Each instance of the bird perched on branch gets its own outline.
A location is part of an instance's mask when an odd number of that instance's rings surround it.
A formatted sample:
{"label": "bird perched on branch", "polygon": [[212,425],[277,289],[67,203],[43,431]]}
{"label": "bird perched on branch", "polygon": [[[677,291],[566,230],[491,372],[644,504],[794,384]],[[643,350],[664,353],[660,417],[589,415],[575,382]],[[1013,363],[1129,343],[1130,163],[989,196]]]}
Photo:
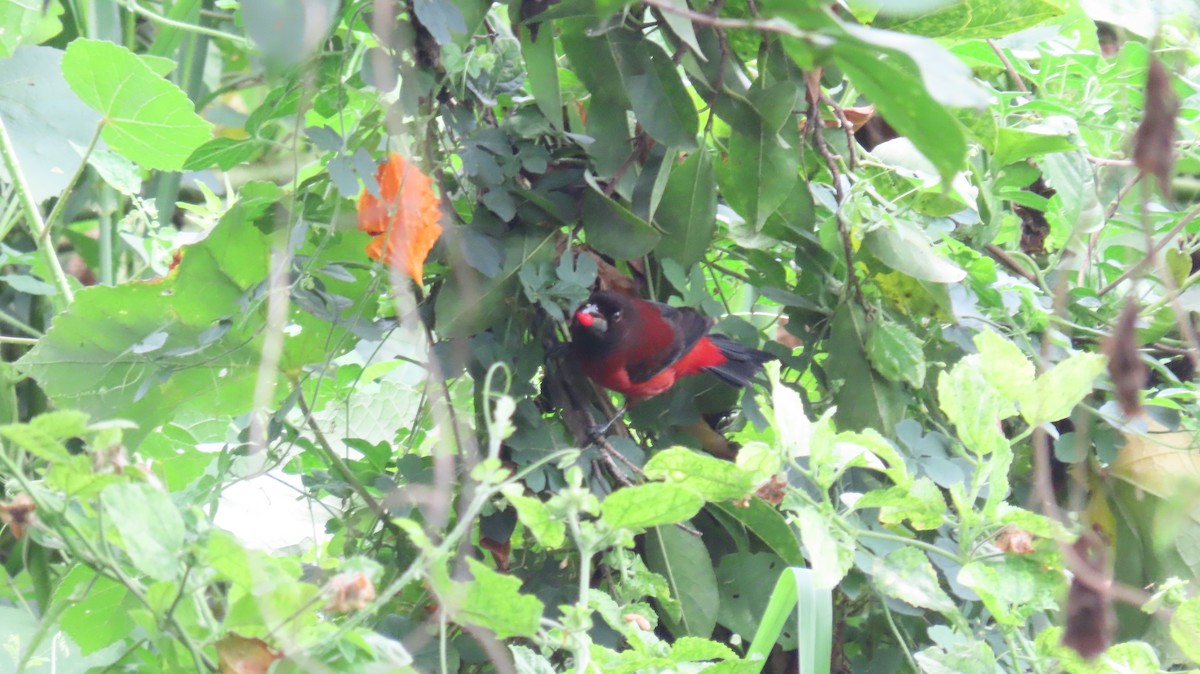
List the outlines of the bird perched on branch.
{"label": "bird perched on branch", "polygon": [[[596,384],[625,395],[626,407],[669,390],[680,378],[705,372],[734,387],[747,387],[764,363],[775,358],[772,354],[745,346],[724,335],[709,333],[714,321],[691,308],[679,307],[643,300],[613,291],[600,291],[593,294],[575,311],[570,325],[572,362]],[[622,409],[616,417],[595,432],[601,433],[624,413]]]}

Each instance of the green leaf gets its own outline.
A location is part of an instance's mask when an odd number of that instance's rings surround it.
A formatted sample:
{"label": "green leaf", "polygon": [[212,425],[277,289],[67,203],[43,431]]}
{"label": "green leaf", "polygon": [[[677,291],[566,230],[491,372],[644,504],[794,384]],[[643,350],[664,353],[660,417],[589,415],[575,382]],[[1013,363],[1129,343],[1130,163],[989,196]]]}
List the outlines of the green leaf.
{"label": "green leaf", "polygon": [[750,95],[759,114],[754,125],[748,128],[737,127],[729,142],[729,153],[718,166],[718,178],[723,196],[753,229],[758,229],[787,202],[793,191],[803,189],[798,178],[800,142],[798,128],[787,123],[798,93],[792,82],[781,82],[763,90],[753,90]]}
{"label": "green leaf", "polygon": [[468,583],[463,604],[455,614],[455,619],[490,629],[501,639],[512,637],[535,637],[545,605],[535,597],[520,593],[521,582],[519,578],[498,573],[476,559],[468,558],[467,562],[474,580]]}
{"label": "green leaf", "polygon": [[777,581],[756,633],[746,652],[746,661],[766,661],[793,610],[797,613],[796,633],[798,637],[798,670],[810,674],[828,674],[830,670],[833,639],[833,612],[832,591],[817,584],[814,572],[804,568],[790,567]]}
{"label": "green leaf", "polygon": [[795,520],[799,529],[802,543],[813,574],[813,583],[819,588],[831,590],[843,579],[854,563],[855,543],[844,531],[825,514],[813,508],[805,507],[794,511]]}
{"label": "green leaf", "polygon": [[78,565],[72,568],[56,587],[54,601],[65,603],[66,607],[58,619],[59,626],[79,645],[81,653],[87,655],[129,637],[137,625],[129,614],[129,610],[139,605],[126,587],[119,582],[97,574],[86,566]]}
{"label": "green leaf", "polygon": [[[116,287],[94,286],[80,291],[70,308],[57,316],[44,337],[16,365],[35,380],[59,407],[78,409],[97,419],[125,418],[140,425],[140,435],[126,436],[131,448],[152,429],[171,418],[186,423],[246,412],[252,404],[261,348],[262,313],[241,303],[267,275],[269,242],[255,224],[267,215],[271,191],[258,198],[244,185],[243,198],[228,211],[206,239],[187,248],[175,273],[153,283],[129,283]],[[147,338],[161,332],[168,336],[159,349],[138,353],[136,347],[145,346]],[[313,328],[308,338],[318,336]]]}
{"label": "green leaf", "polygon": [[988,379],[980,364],[980,356],[975,354],[964,358],[949,371],[943,371],[939,377],[937,388],[940,408],[955,426],[960,438],[968,449],[980,456],[988,454],[997,448],[1008,444],[999,427],[1000,420],[1013,414],[1011,403],[1005,400]]}
{"label": "green leaf", "polygon": [[837,409],[836,416],[840,428],[856,429],[873,428],[892,428],[902,417],[906,401],[901,389],[897,385],[882,378],[870,368],[864,348],[869,328],[864,312],[857,305],[843,304],[835,311],[829,343],[829,358],[826,366],[831,377],[840,382],[834,393]]}
{"label": "green leaf", "polygon": [[65,462],[70,460],[70,455],[60,439],[45,430],[31,425],[23,424],[8,424],[0,427],[0,436],[13,443],[33,455],[50,462]]}
{"label": "green leaf", "polygon": [[1200,662],[1200,598],[1191,598],[1175,609],[1170,621],[1170,633],[1173,641],[1187,657],[1196,662]]}
{"label": "green leaf", "polygon": [[882,320],[876,323],[871,331],[866,344],[866,353],[876,371],[890,381],[909,383],[913,388],[920,389],[924,384],[926,368],[922,341],[899,323]]}
{"label": "green leaf", "polygon": [[1041,561],[1025,556],[1004,556],[998,564],[982,561],[970,561],[959,571],[957,580],[977,593],[996,621],[1005,625],[1021,625],[1032,615],[1040,611],[1056,609],[1056,597],[1063,594],[1065,581],[1062,575],[1047,573]]}
{"label": "green leaf", "polygon": [[1055,152],[1066,152],[1078,149],[1078,145],[1067,136],[1025,129],[1001,128],[997,130],[997,146],[992,160],[995,166],[1001,166]]}
{"label": "green leaf", "polygon": [[647,483],[622,488],[607,496],[601,505],[602,518],[614,527],[632,529],[638,529],[686,521],[696,515],[704,504],[704,498],[692,489],[673,483]]}
{"label": "green leaf", "polygon": [[[696,32],[691,19],[679,13],[663,10],[658,13],[666,23],[670,30],[681,41],[692,49],[698,59],[705,60],[703,52],[697,40]],[[682,10],[690,10],[686,0],[666,0],[669,4]]]}
{"label": "green leaf", "polygon": [[1066,3],[1060,0],[960,0],[943,7],[914,15],[894,18],[883,18],[875,23],[877,27],[914,34],[957,41],[999,38],[1042,23],[1047,19],[1062,15],[1065,11]]}
{"label": "green leaf", "polygon": [[1034,366],[1016,344],[1004,338],[994,331],[986,329],[977,334],[973,340],[980,356],[979,363],[985,378],[1008,403],[1014,402],[1033,385],[1035,374]]}
{"label": "green leaf", "polygon": [[192,101],[175,85],[159,76],[129,50],[111,42],[83,38],[72,41],[63,58],[63,74],[69,85],[82,100],[103,115],[105,122],[102,137],[110,147],[145,167],[168,171],[181,170],[191,153],[209,139],[212,125],[196,114]]}
{"label": "green leaf", "polygon": [[682,447],[673,447],[658,452],[646,464],[642,470],[649,479],[659,479],[691,489],[710,502],[717,502],[743,498],[753,491],[751,476],[735,464],[717,459]]}
{"label": "green leaf", "polygon": [[120,542],[135,567],[144,573],[159,580],[176,580],[183,569],[181,561],[186,528],[182,517],[168,495],[144,483],[116,483],[105,488],[99,496],[107,520],[121,536]]}
{"label": "green leaf", "polygon": [[62,29],[61,15],[65,11],[60,3],[41,0],[10,0],[0,5],[0,58],[9,56],[21,45],[34,45],[39,44],[59,34]]}
{"label": "green leaf", "polygon": [[546,258],[552,252],[551,237],[531,235],[504,237],[504,266],[500,273],[489,279],[471,269],[465,268],[456,273],[439,291],[435,304],[436,327],[438,334],[444,338],[469,336],[487,329],[512,308],[515,298],[512,291],[518,280],[517,274],[523,266]]}
{"label": "green leaf", "polygon": [[[62,193],[82,158],[82,154],[96,131],[100,116],[77,97],[63,78],[61,66],[64,52],[48,47],[22,46],[11,57],[0,59],[0,113],[33,196],[39,202]],[[0,161],[0,182],[11,184],[5,166]]]}
{"label": "green leaf", "polygon": [[638,32],[621,29],[611,31],[608,42],[636,117],[652,138],[668,146],[689,150],[696,148],[696,136],[699,124],[698,114],[671,58],[657,45]]}
{"label": "green leaf", "polygon": [[716,624],[720,600],[713,563],[702,540],[676,527],[659,527],[648,531],[646,538],[646,564],[650,570],[666,578],[672,594],[680,602],[681,610],[678,620],[668,615],[662,615],[664,623],[674,636],[710,637]]}
{"label": "green leaf", "polygon": [[906,220],[890,218],[866,233],[863,244],[864,248],[889,267],[917,279],[939,283],[957,283],[965,278],[966,272],[934,251],[933,246],[925,235],[917,226]]}
{"label": "green leaf", "polygon": [[560,520],[554,519],[546,505],[539,499],[523,495],[520,485],[509,485],[503,491],[504,495],[516,509],[519,520],[533,535],[543,547],[553,549],[561,547],[565,541],[565,524]]}
{"label": "green leaf", "polygon": [[927,476],[915,479],[910,486],[871,490],[854,502],[853,509],[880,507],[879,521],[885,524],[900,524],[905,520],[910,520],[913,528],[920,531],[935,530],[945,522],[946,503],[940,489]]}
{"label": "green leaf", "polygon": [[[734,552],[722,557],[717,570],[717,579],[720,596],[719,623],[749,641],[759,628],[763,607],[767,605],[779,577],[786,572],[787,565],[772,553]],[[785,651],[796,647],[797,635],[791,626],[785,626],[778,641]]]}
{"label": "green leaf", "polygon": [[686,269],[702,259],[712,243],[716,224],[717,190],[711,158],[705,150],[700,149],[691,153],[684,162],[673,169],[667,181],[660,205],[654,218],[664,232],[654,251],[661,256],[676,260]]}
{"label": "green leaf", "polygon": [[235,166],[249,161],[262,153],[263,147],[262,143],[255,139],[247,139],[239,140],[223,137],[217,137],[196,148],[184,163],[184,170],[200,170],[216,166],[225,171],[229,170]]}
{"label": "green leaf", "polygon": [[525,674],[555,674],[554,666],[545,657],[525,646],[510,644],[508,647],[512,655],[516,671]]}
{"label": "green leaf", "polygon": [[660,234],[647,223],[635,215],[623,205],[594,189],[584,192],[583,227],[587,244],[598,251],[620,260],[636,259],[650,252],[660,240]]}
{"label": "green leaf", "polygon": [[521,45],[527,71],[526,82],[539,108],[550,123],[561,132],[563,122],[562,99],[560,88],[554,34],[553,30],[538,31],[538,40],[533,39],[533,31],[527,30],[521,33]]}
{"label": "green leaf", "polygon": [[670,657],[677,662],[704,660],[726,660],[737,659],[737,654],[723,643],[695,637],[685,636],[675,640],[671,645]]}
{"label": "green leaf", "polygon": [[[875,105],[881,116],[901,135],[906,136],[937,169],[944,182],[949,182],[954,173],[961,169],[966,156],[967,147],[964,135],[954,118],[942,105],[931,97],[925,86],[930,80],[923,82],[891,60],[880,60],[867,44],[840,40],[834,50],[836,62],[860,92]],[[957,78],[947,77],[942,82]],[[972,79],[970,87],[976,86]]]}
{"label": "green leaf", "polygon": [[779,511],[768,502],[755,496],[744,506],[733,503],[715,503],[711,505],[739,521],[773,551],[777,555],[790,565],[803,565],[804,560],[796,534]]}
{"label": "green leaf", "polygon": [[1103,355],[1092,353],[1075,353],[1036,379],[1033,386],[1027,388],[1018,398],[1021,414],[1032,427],[1068,417],[1075,406],[1091,393],[1096,378],[1105,369],[1107,361]]}
{"label": "green leaf", "polygon": [[875,559],[871,571],[876,586],[885,593],[910,605],[937,611],[949,615],[957,614],[957,606],[941,587],[935,570],[924,552],[913,547],[900,547],[884,557]]}

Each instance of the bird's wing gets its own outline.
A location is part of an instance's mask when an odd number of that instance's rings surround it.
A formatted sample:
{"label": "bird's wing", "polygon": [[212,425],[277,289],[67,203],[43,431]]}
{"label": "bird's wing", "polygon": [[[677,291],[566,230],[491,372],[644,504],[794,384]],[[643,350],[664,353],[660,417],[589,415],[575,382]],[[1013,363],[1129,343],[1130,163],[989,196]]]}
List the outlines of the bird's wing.
{"label": "bird's wing", "polygon": [[626,360],[626,368],[630,381],[634,383],[645,382],[672,365],[689,352],[710,329],[713,321],[695,310],[687,307],[675,307],[655,302],[641,301],[637,305],[644,331],[644,335],[630,335],[636,346]]}

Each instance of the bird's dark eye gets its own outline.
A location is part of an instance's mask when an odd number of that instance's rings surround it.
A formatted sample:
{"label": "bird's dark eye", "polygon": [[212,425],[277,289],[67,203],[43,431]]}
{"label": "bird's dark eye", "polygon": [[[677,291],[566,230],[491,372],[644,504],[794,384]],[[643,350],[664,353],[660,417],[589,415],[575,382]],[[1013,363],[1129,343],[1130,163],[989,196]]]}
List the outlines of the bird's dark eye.
{"label": "bird's dark eye", "polygon": [[612,313],[611,318],[613,320],[619,320],[621,317],[621,312],[620,310],[616,310]]}

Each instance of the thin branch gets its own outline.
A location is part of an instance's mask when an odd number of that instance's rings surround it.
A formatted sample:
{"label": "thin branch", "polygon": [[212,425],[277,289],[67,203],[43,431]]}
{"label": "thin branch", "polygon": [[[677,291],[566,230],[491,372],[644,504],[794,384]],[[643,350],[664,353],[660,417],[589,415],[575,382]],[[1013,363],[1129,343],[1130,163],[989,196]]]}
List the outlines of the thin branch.
{"label": "thin branch", "polygon": [[989,243],[985,245],[985,249],[989,256],[990,256],[1011,272],[1029,281],[1035,285],[1039,285],[1039,280],[1037,276],[1022,266],[1011,256],[1006,252],[994,244]]}
{"label": "thin branch", "polygon": [[806,74],[806,95],[808,102],[806,129],[812,135],[814,143],[819,153],[823,158],[830,173],[835,193],[837,205],[834,215],[847,267],[847,286],[854,293],[858,303],[862,305],[863,299],[853,261],[854,252],[849,230],[840,210],[845,200],[840,171],[837,166],[837,159],[830,150],[822,134],[823,128],[819,112],[819,103],[821,94],[820,69]]}
{"label": "thin branch", "polygon": [[1028,94],[1029,90],[1002,48],[998,45],[994,39],[988,39],[987,42],[1004,66],[1010,80],[1015,87],[1020,91]]}
{"label": "thin branch", "polygon": [[43,240],[47,228],[40,209],[29,186],[3,119],[0,119],[0,155],[24,208],[27,223],[37,244],[37,248],[50,271],[51,279],[62,297],[69,305],[74,299],[74,294],[54,247],[49,245]]}
{"label": "thin branch", "polygon": [[809,41],[820,41],[822,37],[809,31],[801,30],[789,22],[776,18],[765,20],[753,20],[725,18],[693,11],[684,6],[675,4],[670,0],[642,0],[643,4],[662,11],[686,17],[695,24],[728,29],[743,29],[782,34]]}
{"label": "thin branch", "polygon": [[1143,259],[1133,266],[1129,268],[1112,281],[1098,291],[1098,296],[1101,297],[1110,292],[1122,282],[1143,272],[1147,266],[1151,265],[1160,251],[1192,221],[1200,215],[1200,205],[1196,205],[1184,215],[1174,227],[1149,249]]}

